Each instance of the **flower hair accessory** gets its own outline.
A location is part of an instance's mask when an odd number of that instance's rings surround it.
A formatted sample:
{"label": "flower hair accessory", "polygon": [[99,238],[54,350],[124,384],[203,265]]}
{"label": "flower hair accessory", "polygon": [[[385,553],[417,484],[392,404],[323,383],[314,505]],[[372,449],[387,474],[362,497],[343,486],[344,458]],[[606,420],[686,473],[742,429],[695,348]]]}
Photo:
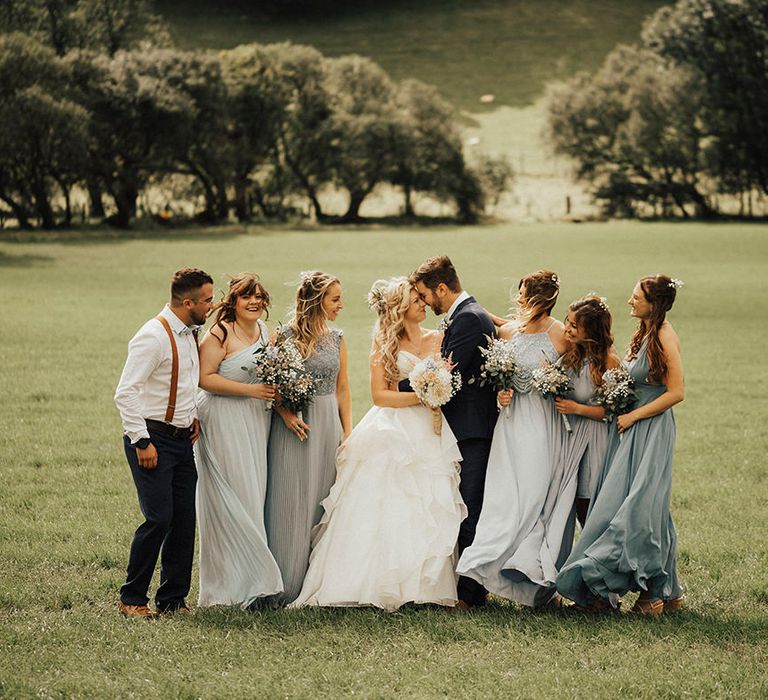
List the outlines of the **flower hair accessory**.
{"label": "flower hair accessory", "polygon": [[379,288],[375,288],[370,291],[367,296],[368,305],[370,309],[375,311],[380,314],[384,312],[387,305],[383,295],[383,291]]}
{"label": "flower hair accessory", "polygon": [[594,291],[590,291],[586,296],[597,298],[599,307],[604,311],[609,311],[608,302],[607,298],[598,294],[598,293]]}
{"label": "flower hair accessory", "polygon": [[555,285],[559,286],[559,278],[557,274],[552,274],[551,279],[551,280]]}
{"label": "flower hair accessory", "polygon": [[673,277],[669,283],[669,287],[671,287],[675,289],[675,290],[679,289],[685,285],[684,281],[680,279],[674,278]]}

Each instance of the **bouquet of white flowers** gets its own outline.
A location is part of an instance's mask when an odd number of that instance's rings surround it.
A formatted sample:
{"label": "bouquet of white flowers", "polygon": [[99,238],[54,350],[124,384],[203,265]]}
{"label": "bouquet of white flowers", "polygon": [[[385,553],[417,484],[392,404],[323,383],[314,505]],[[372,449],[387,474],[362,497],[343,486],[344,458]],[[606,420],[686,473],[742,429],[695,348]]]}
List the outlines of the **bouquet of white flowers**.
{"label": "bouquet of white flowers", "polygon": [[595,392],[595,401],[605,409],[604,422],[610,422],[619,415],[628,412],[637,400],[637,395],[634,389],[635,381],[624,366],[607,370],[603,375],[603,384],[598,387]]}
{"label": "bouquet of white flowers", "polygon": [[452,372],[453,367],[449,361],[439,355],[430,355],[419,362],[413,367],[408,377],[412,388],[420,400],[433,410],[434,430],[437,435],[441,435],[442,415],[436,409],[445,404],[461,389],[461,377],[459,373]]}
{"label": "bouquet of white flowers", "polygon": [[[497,392],[512,389],[514,377],[517,367],[516,355],[512,343],[508,340],[486,336],[489,342],[485,348],[480,345],[479,349],[485,360],[481,368],[480,379],[480,386],[490,385]],[[504,413],[508,415],[509,407],[507,406]]]}
{"label": "bouquet of white flowers", "polygon": [[[260,383],[276,385],[280,396],[280,403],[300,417],[303,410],[310,404],[316,393],[316,385],[314,379],[305,366],[304,361],[293,341],[278,333],[278,340],[273,344],[258,348],[254,352],[255,360],[252,368],[245,367]],[[267,407],[271,408],[271,401]]]}
{"label": "bouquet of white flowers", "polygon": [[[568,375],[558,364],[554,363],[545,355],[545,362],[541,368],[534,370],[533,375],[533,389],[546,399],[564,398],[573,388],[572,384]],[[569,420],[565,414],[561,414],[565,428],[570,433],[572,430]]]}

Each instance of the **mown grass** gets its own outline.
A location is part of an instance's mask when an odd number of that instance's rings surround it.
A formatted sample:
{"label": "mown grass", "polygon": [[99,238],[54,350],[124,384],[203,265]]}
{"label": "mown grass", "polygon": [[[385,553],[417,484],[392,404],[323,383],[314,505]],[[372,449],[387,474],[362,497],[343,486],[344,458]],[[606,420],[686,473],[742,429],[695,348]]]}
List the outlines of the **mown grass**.
{"label": "mown grass", "polygon": [[[220,230],[142,233],[122,240],[105,231],[0,240],[0,288],[4,301],[4,332],[0,337],[3,400],[0,404],[0,697],[307,697],[311,696],[418,697],[765,697],[768,631],[766,442],[766,374],[762,368],[768,240],[766,226],[637,223],[402,230]],[[121,449],[119,420],[111,399],[131,334],[164,303],[170,272],[184,265],[204,266],[222,288],[229,273],[259,271],[275,300],[271,324],[284,315],[298,271],[316,267],[337,273],[345,285],[346,306],[339,319],[349,342],[355,418],[368,410],[367,355],[371,318],[363,297],[374,278],[410,271],[425,256],[443,251],[453,257],[467,289],[497,312],[506,308],[507,290],[525,273],[546,265],[559,273],[564,284],[556,313],[562,316],[568,301],[593,288],[608,297],[614,311],[617,345],[624,347],[632,327],[624,302],[638,275],[661,270],[687,281],[671,317],[681,337],[687,380],[687,400],[677,409],[678,431],[673,508],[680,536],[680,568],[691,603],[677,616],[655,622],[627,618],[596,620],[533,613],[498,601],[479,614],[464,616],[415,607],[390,615],[368,610],[287,612],[207,610],[187,619],[167,619],[148,624],[122,620],[116,613],[117,589],[122,581],[129,540],[139,518],[134,490]]]}

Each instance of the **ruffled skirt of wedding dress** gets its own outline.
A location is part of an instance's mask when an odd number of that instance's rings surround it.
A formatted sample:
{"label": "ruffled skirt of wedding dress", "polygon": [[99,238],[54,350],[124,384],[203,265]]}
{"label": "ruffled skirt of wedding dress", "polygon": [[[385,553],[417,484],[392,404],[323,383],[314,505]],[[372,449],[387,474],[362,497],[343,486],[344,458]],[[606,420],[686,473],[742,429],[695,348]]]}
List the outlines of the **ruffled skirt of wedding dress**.
{"label": "ruffled skirt of wedding dress", "polygon": [[434,433],[432,414],[422,406],[403,408],[371,408],[337,453],[337,479],[328,497],[323,501],[324,516],[313,532],[313,548],[308,571],[299,597],[290,607],[315,606],[373,606],[392,611],[409,602],[454,606],[457,600],[454,552],[460,523],[466,516],[466,509],[459,492],[459,463],[461,456],[450,428],[444,419],[440,437]]}

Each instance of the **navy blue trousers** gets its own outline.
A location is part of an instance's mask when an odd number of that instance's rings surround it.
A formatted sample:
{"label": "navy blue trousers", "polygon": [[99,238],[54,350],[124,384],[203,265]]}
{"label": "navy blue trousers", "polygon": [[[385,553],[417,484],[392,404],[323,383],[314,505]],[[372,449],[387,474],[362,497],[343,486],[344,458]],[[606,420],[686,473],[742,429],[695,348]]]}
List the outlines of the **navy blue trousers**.
{"label": "navy blue trousers", "polygon": [[137,492],[140,508],[145,520],[137,529],[132,540],[125,584],[121,587],[120,596],[123,603],[130,605],[143,605],[148,603],[148,591],[159,556],[161,560],[160,584],[155,597],[157,608],[162,611],[175,609],[184,604],[190,588],[195,536],[195,496],[197,476],[192,445],[189,439],[176,439],[162,433],[150,430],[150,438],[158,453],[158,463],[156,469],[145,469],[139,466],[135,448],[131,447],[128,437],[124,435],[124,447]]}
{"label": "navy blue trousers", "polygon": [[[487,466],[491,445],[491,439],[476,438],[457,441],[462,456],[460,492],[468,511],[468,515],[460,526],[458,538],[458,555],[473,542],[483,502],[484,490]],[[487,591],[481,584],[468,577],[460,576],[457,585],[458,599],[472,605],[483,605],[487,597]]]}

